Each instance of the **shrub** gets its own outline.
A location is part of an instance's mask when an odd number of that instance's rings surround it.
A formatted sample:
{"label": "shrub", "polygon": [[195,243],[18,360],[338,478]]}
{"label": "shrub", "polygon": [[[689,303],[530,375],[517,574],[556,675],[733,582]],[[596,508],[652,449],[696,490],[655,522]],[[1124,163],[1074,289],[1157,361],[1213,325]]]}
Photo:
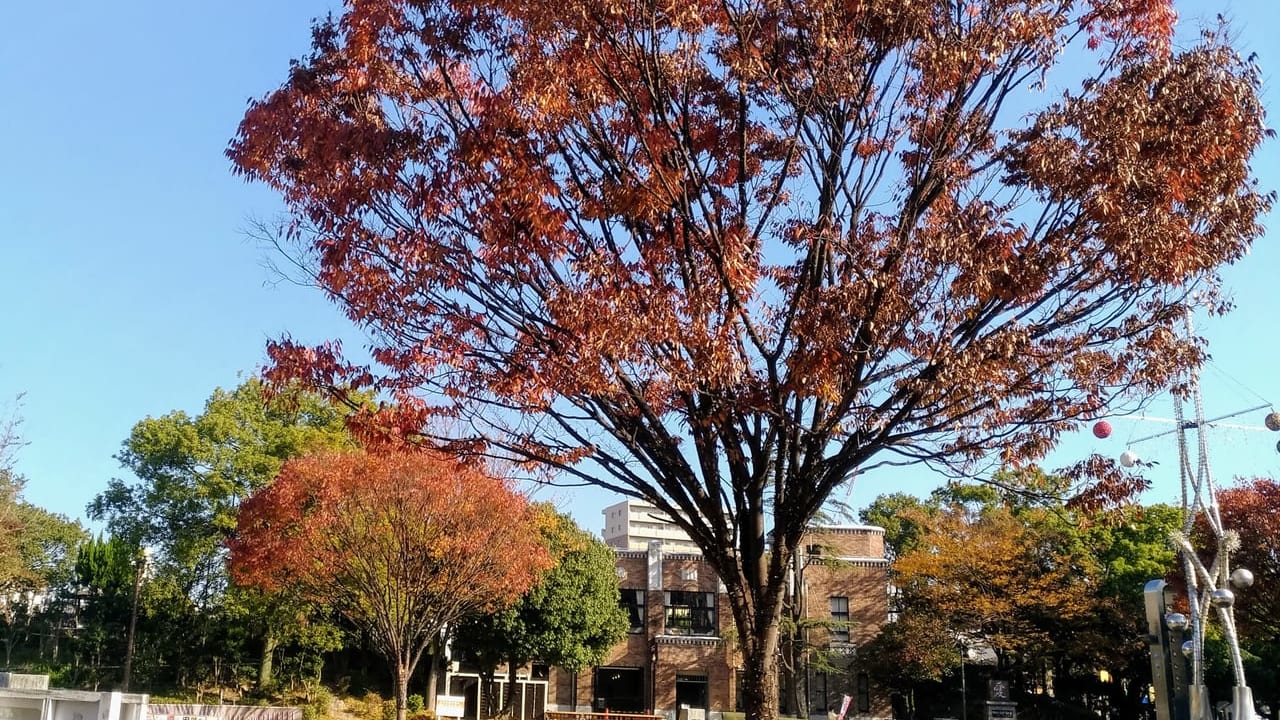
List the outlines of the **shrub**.
{"label": "shrub", "polygon": [[373,691],[369,691],[358,701],[352,709],[354,714],[361,720],[384,720],[383,711],[384,701],[382,697]]}
{"label": "shrub", "polygon": [[321,684],[308,682],[306,686],[306,702],[302,707],[303,720],[324,720],[329,717],[329,711],[333,696],[331,692]]}

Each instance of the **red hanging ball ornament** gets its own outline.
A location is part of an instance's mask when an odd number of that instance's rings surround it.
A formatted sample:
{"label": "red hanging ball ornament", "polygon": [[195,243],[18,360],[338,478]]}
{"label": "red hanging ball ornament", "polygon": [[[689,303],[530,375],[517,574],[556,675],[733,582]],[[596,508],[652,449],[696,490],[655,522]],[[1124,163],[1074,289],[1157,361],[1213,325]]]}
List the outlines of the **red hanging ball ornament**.
{"label": "red hanging ball ornament", "polygon": [[1112,432],[1112,426],[1106,421],[1098,421],[1093,426],[1092,431],[1095,437],[1102,439],[1104,439],[1110,436]]}

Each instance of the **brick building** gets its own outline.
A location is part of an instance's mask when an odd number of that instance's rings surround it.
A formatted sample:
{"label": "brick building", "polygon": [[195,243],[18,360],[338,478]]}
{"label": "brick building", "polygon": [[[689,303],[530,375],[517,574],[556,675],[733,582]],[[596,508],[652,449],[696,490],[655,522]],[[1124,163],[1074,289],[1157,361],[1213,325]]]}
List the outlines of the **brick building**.
{"label": "brick building", "polygon": [[[622,599],[632,618],[631,634],[610,651],[599,667],[575,675],[554,667],[549,670],[546,709],[565,711],[658,712],[675,719],[685,707],[712,720],[740,708],[737,677],[741,665],[731,639],[735,631],[726,596],[716,574],[701,556],[665,538],[650,541],[646,550],[618,549],[617,570]],[[830,526],[813,530],[793,571],[792,604],[804,618],[819,622],[805,623],[803,642],[825,656],[838,671],[820,673],[807,663],[792,677],[784,678],[783,712],[797,713],[797,697],[807,696],[810,716],[824,718],[846,693],[852,700],[846,717],[890,717],[887,699],[857,667],[857,648],[874,636],[888,616],[887,573],[882,528],[867,526]],[[630,541],[616,534],[611,543],[625,548]]]}

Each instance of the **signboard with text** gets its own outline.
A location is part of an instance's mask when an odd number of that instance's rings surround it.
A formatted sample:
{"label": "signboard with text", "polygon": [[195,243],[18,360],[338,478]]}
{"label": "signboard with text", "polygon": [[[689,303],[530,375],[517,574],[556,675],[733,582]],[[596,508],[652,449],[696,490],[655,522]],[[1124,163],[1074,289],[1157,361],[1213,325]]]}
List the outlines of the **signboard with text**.
{"label": "signboard with text", "polygon": [[436,695],[436,702],[435,713],[437,717],[441,717],[462,718],[465,714],[465,697],[461,696],[445,695]]}

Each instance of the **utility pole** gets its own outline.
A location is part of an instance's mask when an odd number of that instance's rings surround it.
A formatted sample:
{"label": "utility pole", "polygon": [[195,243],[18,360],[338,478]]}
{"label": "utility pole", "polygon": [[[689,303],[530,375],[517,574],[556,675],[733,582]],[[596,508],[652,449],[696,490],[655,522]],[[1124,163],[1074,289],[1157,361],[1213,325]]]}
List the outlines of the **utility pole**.
{"label": "utility pole", "polygon": [[129,692],[131,679],[132,663],[135,646],[135,637],[141,584],[147,563],[147,552],[140,547],[135,558],[136,570],[132,598],[130,620],[127,635],[126,651],[123,668],[122,692]]}

